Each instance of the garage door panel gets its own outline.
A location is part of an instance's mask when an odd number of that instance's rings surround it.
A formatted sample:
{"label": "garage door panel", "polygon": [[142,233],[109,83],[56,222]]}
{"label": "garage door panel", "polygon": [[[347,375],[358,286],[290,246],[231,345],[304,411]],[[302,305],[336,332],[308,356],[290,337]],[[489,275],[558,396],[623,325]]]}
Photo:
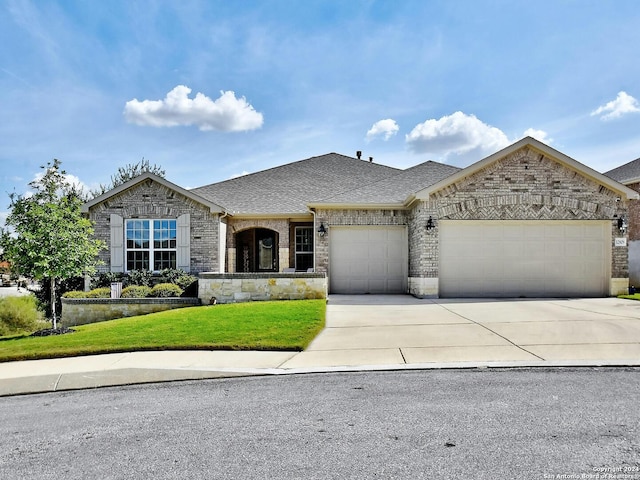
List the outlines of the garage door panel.
{"label": "garage door panel", "polygon": [[[349,293],[353,294],[372,293],[406,293],[406,288],[408,265],[408,249],[406,228],[394,226],[372,226],[364,227],[346,226],[344,227],[332,227],[329,233],[330,243],[330,289],[332,293]],[[349,269],[349,265],[358,266]]]}
{"label": "garage door panel", "polygon": [[609,223],[605,221],[453,221],[441,220],[440,225],[440,296],[514,297],[557,296],[602,296],[607,294],[610,272],[610,254],[611,236]]}

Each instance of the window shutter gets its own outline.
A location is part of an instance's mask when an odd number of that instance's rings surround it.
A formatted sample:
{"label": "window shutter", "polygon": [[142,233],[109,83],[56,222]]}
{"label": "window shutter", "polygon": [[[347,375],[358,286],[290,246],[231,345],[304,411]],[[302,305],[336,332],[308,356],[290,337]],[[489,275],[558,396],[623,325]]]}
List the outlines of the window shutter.
{"label": "window shutter", "polygon": [[183,214],[177,218],[177,263],[176,267],[186,272],[190,272],[190,214]]}
{"label": "window shutter", "polygon": [[124,272],[124,218],[116,214],[110,214],[110,272]]}

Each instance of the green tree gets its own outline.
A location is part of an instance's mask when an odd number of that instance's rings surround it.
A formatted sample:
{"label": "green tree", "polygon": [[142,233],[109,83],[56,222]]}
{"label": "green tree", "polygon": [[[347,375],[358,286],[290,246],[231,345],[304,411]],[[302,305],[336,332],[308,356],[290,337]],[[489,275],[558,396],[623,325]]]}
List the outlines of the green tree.
{"label": "green tree", "polygon": [[138,176],[148,172],[164,178],[166,174],[164,170],[159,166],[155,164],[151,165],[149,161],[143,158],[141,161],[135,164],[129,164],[124,167],[119,167],[116,173],[111,176],[111,181],[109,185],[100,184],[98,188],[90,193],[91,196],[95,198],[120,185]]}
{"label": "green tree", "polygon": [[61,162],[57,159],[43,167],[44,173],[29,184],[34,193],[24,195],[10,194],[10,212],[5,223],[12,231],[3,230],[1,242],[6,256],[15,268],[22,274],[40,281],[49,279],[51,292],[51,319],[53,328],[57,329],[56,294],[56,281],[95,272],[98,252],[105,247],[104,243],[93,238],[93,223],[81,214],[82,193],[65,179],[66,172],[60,168]]}

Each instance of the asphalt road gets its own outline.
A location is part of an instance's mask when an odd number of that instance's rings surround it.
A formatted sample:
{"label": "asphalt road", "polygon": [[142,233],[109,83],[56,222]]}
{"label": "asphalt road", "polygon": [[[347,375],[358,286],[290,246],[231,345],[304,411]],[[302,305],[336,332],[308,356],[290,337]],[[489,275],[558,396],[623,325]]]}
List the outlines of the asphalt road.
{"label": "asphalt road", "polygon": [[177,479],[293,479],[451,478],[474,479],[614,478],[640,479],[640,369],[558,369],[371,372],[294,375],[226,379],[101,389],[5,398],[0,399],[0,479]]}

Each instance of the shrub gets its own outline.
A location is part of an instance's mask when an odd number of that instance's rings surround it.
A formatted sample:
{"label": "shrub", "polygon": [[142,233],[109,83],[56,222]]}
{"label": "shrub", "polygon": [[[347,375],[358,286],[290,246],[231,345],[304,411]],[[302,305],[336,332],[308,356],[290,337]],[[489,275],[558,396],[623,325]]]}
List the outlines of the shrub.
{"label": "shrub", "polygon": [[193,283],[197,281],[197,277],[189,274],[179,269],[166,269],[161,272],[161,277],[163,282],[176,284],[183,290],[187,290]]}
{"label": "shrub", "polygon": [[147,286],[134,285],[126,287],[122,290],[121,298],[142,298],[150,296],[152,289]]}
{"label": "shrub", "polygon": [[111,289],[107,287],[100,287],[102,288],[97,288],[85,293],[86,293],[86,297],[84,298],[110,298],[111,296]]}
{"label": "shrub", "polygon": [[132,270],[128,272],[128,285],[136,285],[147,286],[151,287],[153,280],[153,275],[151,271],[145,270]]}
{"label": "shrub", "polygon": [[43,321],[42,314],[37,308],[37,301],[35,297],[31,295],[16,297],[6,297],[0,299],[0,336],[8,335],[26,332],[30,332],[47,327],[47,324]]}
{"label": "shrub", "polygon": [[156,285],[151,289],[150,296],[155,297],[179,297],[184,291],[177,285],[170,283],[161,283]]}
{"label": "shrub", "polygon": [[87,293],[89,292],[73,290],[75,291],[70,291],[66,292],[61,296],[64,298],[87,298]]}
{"label": "shrub", "polygon": [[118,282],[122,282],[125,287],[128,281],[128,277],[124,274],[120,272],[102,272],[93,279],[91,283],[91,288],[110,287],[111,283]]}

